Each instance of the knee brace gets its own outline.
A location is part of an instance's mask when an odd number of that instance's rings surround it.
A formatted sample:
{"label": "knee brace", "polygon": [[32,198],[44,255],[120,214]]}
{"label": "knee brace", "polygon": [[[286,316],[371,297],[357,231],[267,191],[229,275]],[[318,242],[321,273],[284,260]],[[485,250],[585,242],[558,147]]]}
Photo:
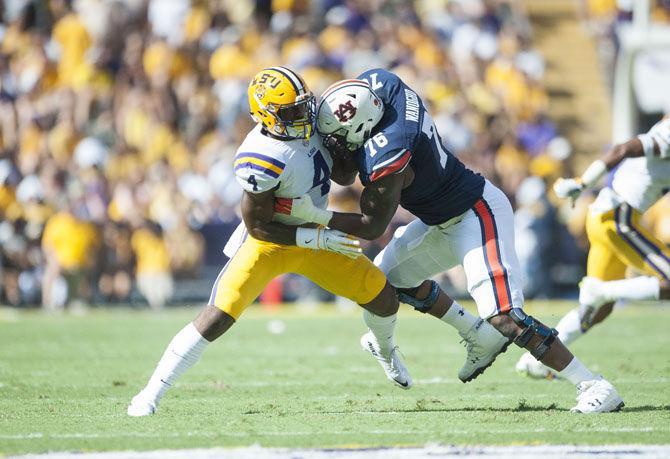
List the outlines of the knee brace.
{"label": "knee brace", "polygon": [[418,299],[411,294],[415,294],[418,287],[413,289],[405,289],[409,292],[404,292],[398,289],[398,299],[399,301],[410,305],[420,312],[426,313],[430,310],[437,300],[439,295],[440,289],[439,285],[434,281],[430,280],[431,284],[429,295],[424,299]]}
{"label": "knee brace", "polygon": [[523,328],[523,331],[514,339],[514,343],[520,347],[525,348],[533,336],[539,336],[542,340],[535,349],[529,349],[530,353],[539,361],[552,344],[558,334],[556,329],[550,328],[537,321],[532,316],[526,315],[520,308],[511,308],[509,315],[519,327]]}

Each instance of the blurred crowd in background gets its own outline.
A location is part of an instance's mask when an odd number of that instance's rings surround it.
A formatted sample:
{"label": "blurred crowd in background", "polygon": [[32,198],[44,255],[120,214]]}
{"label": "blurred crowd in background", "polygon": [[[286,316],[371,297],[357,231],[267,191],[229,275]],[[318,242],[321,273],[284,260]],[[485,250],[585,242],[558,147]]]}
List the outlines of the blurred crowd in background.
{"label": "blurred crowd in background", "polygon": [[[631,22],[633,18],[633,12],[636,0],[579,0],[579,11],[581,18],[589,29],[592,35],[596,39],[600,58],[604,69],[604,76],[609,79],[611,85],[619,44],[617,34],[618,27]],[[649,0],[650,6],[650,20],[655,23],[670,24],[670,0]]]}
{"label": "blurred crowd in background", "polygon": [[[252,126],[245,93],[250,77],[264,66],[285,65],[300,73],[317,97],[334,80],[353,77],[369,67],[386,67],[398,73],[427,103],[445,144],[467,164],[500,186],[515,204],[520,257],[528,278],[526,294],[543,298],[564,294],[581,277],[586,245],[579,224],[570,230],[558,222],[557,212],[548,199],[547,184],[571,171],[571,146],[547,115],[548,97],[543,85],[544,59],[533,47],[528,19],[518,0],[417,1],[371,0],[5,0],[0,6],[0,304],[39,304],[55,310],[72,301],[87,303],[143,301],[158,309],[167,302],[207,298],[214,276],[226,259],[220,250],[237,222],[241,190],[233,177],[232,159],[238,145]],[[273,283],[267,301],[329,297],[303,280],[288,276]],[[356,211],[359,189],[334,188],[330,206]],[[457,269],[441,280],[452,293],[463,293],[464,281]],[[372,257],[392,235],[392,227],[384,238],[366,246]],[[399,211],[393,227],[408,222],[409,215]]]}

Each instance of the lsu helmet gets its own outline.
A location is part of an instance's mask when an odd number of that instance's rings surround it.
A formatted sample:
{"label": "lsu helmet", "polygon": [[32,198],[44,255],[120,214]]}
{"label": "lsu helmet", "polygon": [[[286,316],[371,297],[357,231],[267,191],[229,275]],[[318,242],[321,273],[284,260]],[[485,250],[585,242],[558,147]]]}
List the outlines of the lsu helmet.
{"label": "lsu helmet", "polygon": [[370,137],[370,133],[374,127],[380,120],[384,112],[383,103],[372,90],[368,82],[364,80],[350,79],[337,82],[329,87],[324,93],[319,104],[317,112],[317,130],[324,138],[324,144],[327,148],[342,152],[342,148],[353,151],[359,148]]}
{"label": "lsu helmet", "polygon": [[248,99],[251,116],[257,123],[261,123],[266,130],[273,135],[285,140],[302,139],[309,139],[313,132],[316,115],[316,104],[315,99],[300,76],[286,67],[271,67],[260,71],[253,78],[248,88]]}

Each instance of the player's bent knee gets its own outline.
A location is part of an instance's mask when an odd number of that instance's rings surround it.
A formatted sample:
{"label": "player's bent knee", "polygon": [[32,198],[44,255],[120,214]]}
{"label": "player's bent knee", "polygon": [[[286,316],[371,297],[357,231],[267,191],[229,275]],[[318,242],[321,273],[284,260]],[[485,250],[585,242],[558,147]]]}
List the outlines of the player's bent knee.
{"label": "player's bent knee", "polygon": [[196,329],[207,341],[213,341],[226,332],[236,321],[234,317],[217,307],[212,305],[207,305],[199,314],[193,322]]}
{"label": "player's bent knee", "polygon": [[505,313],[492,316],[493,317],[488,318],[489,323],[504,336],[510,339],[515,339],[522,331],[518,325],[511,318],[507,313]]}
{"label": "player's bent knee", "polygon": [[361,307],[381,317],[387,317],[396,313],[399,308],[398,300],[395,288],[391,284],[387,282],[384,287],[376,297],[371,302],[364,304],[360,304]]}
{"label": "player's bent knee", "polygon": [[[398,289],[398,300],[403,303],[405,303],[413,307],[419,312],[426,313],[430,311],[438,300],[440,292],[440,288],[436,281],[430,280],[429,291],[427,295],[428,296],[418,294],[420,289],[423,285],[423,283],[417,287],[409,289]],[[424,299],[417,298],[420,296],[424,296]]]}
{"label": "player's bent knee", "polygon": [[[513,308],[507,314],[510,319],[522,330],[514,339],[514,343],[520,347],[525,348],[538,360],[541,360],[545,353],[547,352],[558,335],[558,330],[548,327],[533,317],[526,314],[521,308]],[[533,341],[538,344],[534,345],[530,342]]]}

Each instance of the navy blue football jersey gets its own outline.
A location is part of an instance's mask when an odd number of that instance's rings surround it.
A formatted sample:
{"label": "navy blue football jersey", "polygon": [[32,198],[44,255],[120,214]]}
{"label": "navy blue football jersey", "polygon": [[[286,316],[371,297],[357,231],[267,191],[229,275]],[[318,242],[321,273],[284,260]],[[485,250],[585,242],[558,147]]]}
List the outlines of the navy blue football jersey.
{"label": "navy blue football jersey", "polygon": [[371,69],[357,77],[368,81],[372,89],[384,104],[384,115],[372,131],[371,136],[357,153],[359,175],[364,186],[382,177],[402,171],[405,167],[412,167],[415,177],[411,185],[401,192],[401,205],[428,225],[440,224],[467,211],[482,196],[485,181],[482,176],[468,169],[449,151],[442,144],[433,122],[422,101],[415,92],[402,82],[397,75],[382,69]]}

